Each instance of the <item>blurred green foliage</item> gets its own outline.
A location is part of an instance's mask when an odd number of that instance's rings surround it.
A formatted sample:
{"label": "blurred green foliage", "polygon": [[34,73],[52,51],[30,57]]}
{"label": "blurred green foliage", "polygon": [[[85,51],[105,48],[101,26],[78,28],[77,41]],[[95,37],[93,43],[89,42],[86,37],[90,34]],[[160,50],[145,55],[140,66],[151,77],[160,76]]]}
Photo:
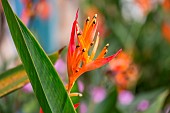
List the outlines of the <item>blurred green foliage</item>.
{"label": "blurred green foliage", "polygon": [[110,42],[109,53],[112,53],[119,48],[123,48],[124,51],[129,51],[133,53],[133,59],[135,63],[137,63],[140,68],[140,71],[141,77],[136,87],[137,94],[144,91],[148,91],[152,89],[156,89],[161,87],[165,87],[169,88],[170,86],[169,82],[170,80],[170,51],[170,43],[168,43],[167,39],[166,41],[162,35],[162,28],[161,26],[166,16],[162,9],[161,3],[158,3],[155,9],[151,10],[146,16],[146,20],[142,23],[133,21],[134,20],[128,21],[127,21],[122,17],[121,8],[122,4],[120,3],[124,0],[88,0],[87,4],[83,6],[85,10],[89,7],[94,6],[98,8],[99,12],[101,12],[103,16],[105,19],[105,23],[107,26],[108,34],[105,38],[105,42]]}

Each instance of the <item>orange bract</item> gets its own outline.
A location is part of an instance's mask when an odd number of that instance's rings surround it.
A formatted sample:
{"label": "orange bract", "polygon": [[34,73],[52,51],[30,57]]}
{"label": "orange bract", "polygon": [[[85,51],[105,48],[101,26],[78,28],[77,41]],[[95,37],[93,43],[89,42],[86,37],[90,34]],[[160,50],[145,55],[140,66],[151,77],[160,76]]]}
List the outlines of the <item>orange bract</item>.
{"label": "orange bract", "polygon": [[[96,32],[97,26],[98,24],[96,18],[97,20],[97,14],[95,14],[93,18],[90,21],[90,17],[88,17],[84,25],[84,29],[82,30],[81,30],[77,21],[78,15],[78,10],[76,16],[76,17],[72,27],[72,29],[69,46],[68,49],[67,62],[67,66],[69,79],[68,88],[67,87],[68,93],[69,93],[76,80],[79,76],[85,72],[96,69],[104,65],[114,58],[121,50],[121,48],[117,53],[105,58],[104,57],[108,50],[107,49],[109,45],[110,44],[107,44],[96,58],[97,59],[94,59],[97,49],[99,42],[99,32],[97,35],[96,39],[94,39]],[[93,48],[91,54],[89,54],[89,50],[93,45]],[[78,40],[77,41],[77,42],[74,41]],[[75,39],[76,38],[78,39]]]}

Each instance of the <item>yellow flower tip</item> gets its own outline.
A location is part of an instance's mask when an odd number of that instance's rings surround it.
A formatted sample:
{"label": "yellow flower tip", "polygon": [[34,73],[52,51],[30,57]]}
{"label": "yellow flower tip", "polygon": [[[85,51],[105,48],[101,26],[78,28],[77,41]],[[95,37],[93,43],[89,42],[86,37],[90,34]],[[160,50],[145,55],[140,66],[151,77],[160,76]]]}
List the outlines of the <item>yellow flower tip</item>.
{"label": "yellow flower tip", "polygon": [[79,95],[79,97],[82,97],[83,96],[80,92]]}
{"label": "yellow flower tip", "polygon": [[107,43],[105,47],[106,47],[106,50],[109,46],[109,43]]}
{"label": "yellow flower tip", "polygon": [[97,14],[96,15],[95,13],[94,18],[97,18]]}
{"label": "yellow flower tip", "polygon": [[100,33],[98,31],[97,35],[98,37]]}
{"label": "yellow flower tip", "polygon": [[82,34],[78,31],[77,30],[77,35],[80,36]]}
{"label": "yellow flower tip", "polygon": [[95,20],[97,19],[94,19],[93,24],[95,25],[97,21]]}
{"label": "yellow flower tip", "polygon": [[90,17],[89,16],[86,20],[86,22],[90,21]]}

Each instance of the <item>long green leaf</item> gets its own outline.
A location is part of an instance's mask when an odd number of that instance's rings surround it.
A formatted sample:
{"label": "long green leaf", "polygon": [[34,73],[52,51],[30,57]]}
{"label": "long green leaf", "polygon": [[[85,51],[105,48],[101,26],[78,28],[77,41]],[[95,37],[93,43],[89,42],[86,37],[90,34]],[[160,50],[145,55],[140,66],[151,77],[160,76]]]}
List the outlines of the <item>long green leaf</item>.
{"label": "long green leaf", "polygon": [[13,12],[7,0],[2,0],[2,2],[4,10],[10,30],[14,42],[18,52],[31,83],[34,91],[40,104],[43,109],[44,113],[75,113],[75,111],[72,103],[66,91],[64,86],[54,68],[48,57],[41,47],[37,41],[31,33],[18,18]]}
{"label": "long green leaf", "polygon": [[[20,65],[19,65],[11,69],[6,71],[1,74],[0,75],[0,97],[4,96],[22,87],[28,83],[29,81],[28,77],[22,64]],[[64,47],[62,48],[58,51],[57,51],[50,55],[49,56],[50,59],[53,64],[57,61],[58,58],[60,53],[64,48]]]}
{"label": "long green leaf", "polygon": [[165,91],[158,96],[158,97],[151,105],[146,111],[145,111],[141,113],[160,113],[161,111],[161,109],[167,96],[169,92],[167,89],[166,91]]}

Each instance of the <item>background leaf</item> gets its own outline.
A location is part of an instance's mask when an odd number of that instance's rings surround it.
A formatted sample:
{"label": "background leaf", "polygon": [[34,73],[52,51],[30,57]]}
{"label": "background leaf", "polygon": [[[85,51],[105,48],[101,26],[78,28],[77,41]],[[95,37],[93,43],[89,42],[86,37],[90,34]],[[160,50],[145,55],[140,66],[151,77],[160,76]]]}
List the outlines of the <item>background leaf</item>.
{"label": "background leaf", "polygon": [[37,41],[31,33],[13,12],[7,0],[3,0],[2,3],[7,20],[12,37],[18,52],[31,83],[33,87],[33,89],[42,108],[45,113],[74,113],[75,111],[72,104],[70,99],[65,89],[65,88],[60,79],[48,57],[41,47]]}
{"label": "background leaf", "polygon": [[169,92],[167,89],[166,91],[165,91],[158,96],[158,97],[151,105],[146,111],[145,111],[141,113],[160,113],[161,111],[161,109],[167,96]]}
{"label": "background leaf", "polygon": [[[7,94],[12,92],[22,87],[28,83],[29,83],[29,80],[24,68],[23,65],[19,65],[19,66],[13,68],[0,74],[0,97],[7,95]],[[50,59],[53,64],[57,61],[58,58],[60,53],[64,48],[64,47],[62,48],[58,51],[57,51],[50,55],[49,56]]]}
{"label": "background leaf", "polygon": [[[165,92],[165,88],[159,88],[161,89],[157,89],[149,92],[144,92],[140,94],[136,95],[132,103],[131,104],[126,106],[127,105],[123,105],[119,103],[118,106],[119,109],[124,113],[131,113],[135,111],[135,112],[140,113],[142,112],[137,111],[137,110],[139,103],[145,100],[149,102],[150,106],[148,109],[148,110],[152,108],[150,107],[156,104],[155,103],[157,103],[157,102],[160,104],[157,104],[158,106],[155,106],[157,107],[153,109],[156,110],[155,112],[150,112],[153,113],[158,113],[156,112],[157,110],[156,109],[162,110],[161,109],[160,105],[161,106],[162,106],[164,102],[164,100],[159,101],[159,103],[158,101],[161,96],[162,99],[164,98],[165,99],[167,95],[167,89]],[[162,96],[163,96],[165,97],[162,98]]]}

